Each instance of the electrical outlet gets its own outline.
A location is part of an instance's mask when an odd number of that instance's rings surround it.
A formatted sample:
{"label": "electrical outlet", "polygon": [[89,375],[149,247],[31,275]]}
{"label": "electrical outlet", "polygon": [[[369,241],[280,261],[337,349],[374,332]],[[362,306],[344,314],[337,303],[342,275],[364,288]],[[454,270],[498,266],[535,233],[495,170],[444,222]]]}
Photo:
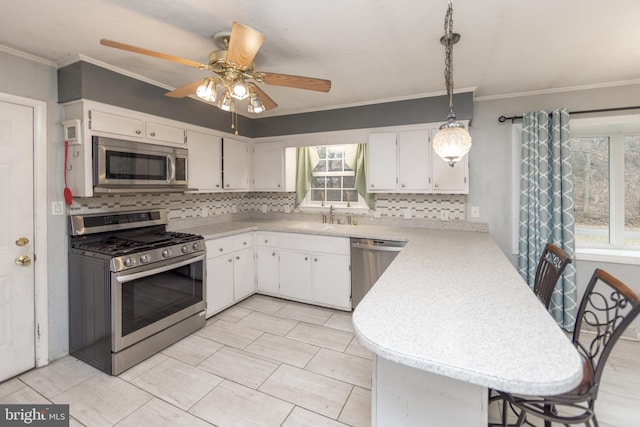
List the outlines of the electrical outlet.
{"label": "electrical outlet", "polygon": [[374,218],[381,218],[381,215],[380,211],[376,211],[378,210],[374,211]]}
{"label": "electrical outlet", "polygon": [[404,218],[406,219],[410,219],[412,216],[411,208],[406,208],[404,211]]}
{"label": "electrical outlet", "polygon": [[480,215],[479,211],[479,207],[477,206],[472,206],[471,209],[471,217],[476,218],[478,218]]}
{"label": "electrical outlet", "polygon": [[52,215],[56,216],[59,215],[63,215],[64,213],[63,206],[63,202],[61,201],[56,201],[52,202]]}
{"label": "electrical outlet", "polygon": [[288,214],[288,212],[289,214],[291,210],[290,205],[285,205],[284,208],[284,213]]}
{"label": "electrical outlet", "polygon": [[447,209],[442,209],[441,212],[441,221],[448,221],[449,219],[449,210]]}
{"label": "electrical outlet", "polygon": [[238,209],[237,205],[232,205],[232,213],[238,213]]}
{"label": "electrical outlet", "polygon": [[268,209],[268,205],[266,204],[262,204],[261,207],[261,212],[263,213],[267,213]]}
{"label": "electrical outlet", "polygon": [[201,210],[201,217],[206,218],[204,217],[208,217],[209,212],[208,207],[202,207]]}

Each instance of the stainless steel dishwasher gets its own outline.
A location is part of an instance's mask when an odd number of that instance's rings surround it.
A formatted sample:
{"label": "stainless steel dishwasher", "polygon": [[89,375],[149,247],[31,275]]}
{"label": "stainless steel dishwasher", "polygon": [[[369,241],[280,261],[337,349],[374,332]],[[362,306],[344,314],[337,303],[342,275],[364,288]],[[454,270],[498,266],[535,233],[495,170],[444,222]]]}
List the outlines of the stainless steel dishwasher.
{"label": "stainless steel dishwasher", "polygon": [[354,309],[406,244],[407,242],[371,239],[351,238],[351,245],[352,308]]}

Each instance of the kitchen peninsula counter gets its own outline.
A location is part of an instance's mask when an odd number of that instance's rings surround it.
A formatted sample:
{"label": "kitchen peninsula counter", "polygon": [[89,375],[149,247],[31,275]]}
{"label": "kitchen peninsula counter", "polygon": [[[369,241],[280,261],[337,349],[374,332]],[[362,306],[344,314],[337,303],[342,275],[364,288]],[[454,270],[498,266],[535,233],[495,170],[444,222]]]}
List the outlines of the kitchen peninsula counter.
{"label": "kitchen peninsula counter", "polygon": [[374,353],[372,403],[374,426],[446,425],[487,425],[487,389],[492,388],[515,393],[549,395],[569,391],[580,382],[582,369],[580,358],[570,341],[536,298],[488,233],[371,226],[353,226],[266,220],[232,222],[184,230],[214,238],[249,231],[273,231],[398,240],[409,242],[353,312],[354,331],[361,342]]}

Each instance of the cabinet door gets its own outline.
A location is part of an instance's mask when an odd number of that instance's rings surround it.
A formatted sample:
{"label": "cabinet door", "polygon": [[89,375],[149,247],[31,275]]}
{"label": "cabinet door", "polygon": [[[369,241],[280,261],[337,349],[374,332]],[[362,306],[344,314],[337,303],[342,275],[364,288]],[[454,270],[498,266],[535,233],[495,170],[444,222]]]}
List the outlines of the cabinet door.
{"label": "cabinet door", "polygon": [[225,138],[223,141],[223,177],[224,189],[249,189],[249,177],[250,173],[249,150],[247,142]]}
{"label": "cabinet door", "polygon": [[447,193],[468,194],[468,156],[466,155],[452,167],[438,156],[434,152],[432,163],[432,177],[433,181],[432,190],[433,193]]}
{"label": "cabinet door", "polygon": [[185,129],[177,127],[153,122],[146,122],[146,138],[152,141],[165,142],[182,145],[185,143]]}
{"label": "cabinet door", "polygon": [[351,290],[350,257],[342,255],[319,254],[313,256],[313,301],[318,304],[341,308],[351,310],[351,300],[350,302]]}
{"label": "cabinet door", "polygon": [[206,281],[207,285],[206,291],[207,309],[207,318],[217,313],[234,303],[234,272],[233,253],[213,258],[207,259],[207,277]]}
{"label": "cabinet door", "polygon": [[367,150],[367,182],[369,192],[376,192],[392,190],[396,189],[397,166],[396,147],[396,137],[395,133],[369,134]]}
{"label": "cabinet door", "polygon": [[187,145],[189,152],[188,177],[189,187],[201,190],[222,190],[222,143],[221,138],[215,136],[192,131],[187,131]]}
{"label": "cabinet door", "polygon": [[312,301],[311,262],[311,256],[305,253],[286,251],[288,250],[280,250],[280,292],[283,297],[290,298],[295,300],[308,301]]}
{"label": "cabinet door", "polygon": [[418,190],[423,191],[428,190],[430,186],[429,179],[429,134],[428,130],[423,130],[419,131],[414,131],[400,132],[398,136],[398,170],[399,190],[412,191]]}
{"label": "cabinet door", "polygon": [[144,136],[144,123],[142,120],[124,116],[95,110],[91,110],[89,113],[90,122],[88,127],[93,131],[109,133],[138,139],[142,139]]}
{"label": "cabinet door", "polygon": [[253,186],[255,190],[283,191],[284,181],[284,148],[282,142],[272,142],[268,143],[255,143],[253,149],[253,163],[254,169],[253,182]]}
{"label": "cabinet door", "polygon": [[279,282],[280,272],[279,251],[275,248],[262,247],[257,249],[256,270],[257,290],[272,294],[279,294]]}
{"label": "cabinet door", "polygon": [[[431,164],[432,172],[432,185],[431,192],[436,193],[461,194],[468,194],[469,190],[468,175],[469,162],[468,159],[468,154],[466,155],[452,167],[433,151]],[[438,130],[434,129],[432,132],[431,141]]]}
{"label": "cabinet door", "polygon": [[248,248],[239,251],[235,251],[232,255],[234,259],[233,261],[235,297],[235,301],[238,301],[254,293],[255,291],[255,269],[254,248]]}

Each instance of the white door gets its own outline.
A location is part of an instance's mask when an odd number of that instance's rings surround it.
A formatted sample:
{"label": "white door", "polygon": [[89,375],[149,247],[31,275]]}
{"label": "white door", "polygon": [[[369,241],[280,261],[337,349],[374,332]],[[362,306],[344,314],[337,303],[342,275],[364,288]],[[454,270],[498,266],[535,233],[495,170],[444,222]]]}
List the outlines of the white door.
{"label": "white door", "polygon": [[234,258],[234,296],[236,302],[254,293],[255,291],[255,267],[254,248],[247,248],[242,250],[236,251],[232,254]]}
{"label": "white door", "polygon": [[429,189],[429,168],[428,164],[429,156],[429,134],[427,130],[418,131],[400,132],[398,139],[398,165],[399,184],[400,190],[418,190],[423,191]]}
{"label": "white door", "polygon": [[336,255],[324,254],[322,255],[313,255],[313,298],[314,302],[325,305],[347,309],[351,309],[350,295],[351,297],[351,288],[350,257],[343,255]]}
{"label": "white door", "polygon": [[397,170],[396,137],[396,133],[375,133],[368,136],[367,159],[367,179],[369,192],[379,192],[385,190],[396,190]]}
{"label": "white door", "polygon": [[34,112],[33,108],[10,103],[0,102],[0,206],[4,207],[0,211],[0,382],[35,366],[35,322],[33,249],[34,245],[33,176],[33,122]]}

